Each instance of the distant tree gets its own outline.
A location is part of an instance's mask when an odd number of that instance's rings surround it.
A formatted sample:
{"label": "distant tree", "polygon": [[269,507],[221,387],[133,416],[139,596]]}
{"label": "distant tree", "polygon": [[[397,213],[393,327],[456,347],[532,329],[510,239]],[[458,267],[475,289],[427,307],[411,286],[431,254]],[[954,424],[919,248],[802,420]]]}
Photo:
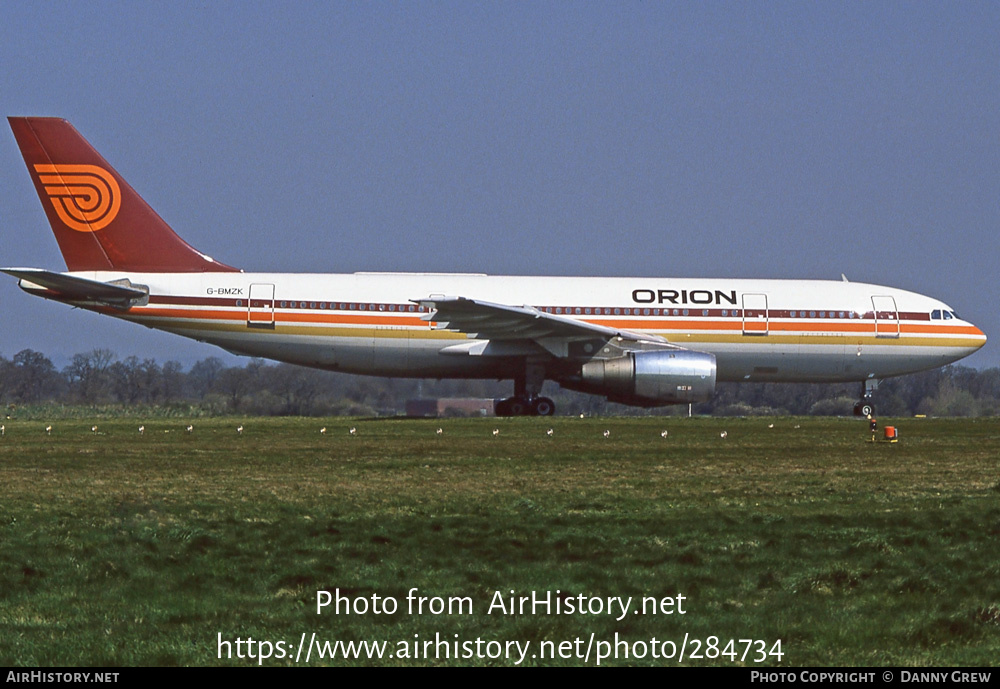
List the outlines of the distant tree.
{"label": "distant tree", "polygon": [[14,381],[14,373],[13,362],[0,355],[0,400],[6,400],[11,399],[11,391]]}
{"label": "distant tree", "polygon": [[283,401],[278,413],[285,415],[307,415],[312,413],[314,404],[322,389],[315,371],[300,367],[287,364],[283,364],[276,366],[271,366],[261,369],[260,384]]}
{"label": "distant tree", "polygon": [[131,405],[138,403],[144,394],[140,372],[140,363],[137,356],[129,356],[125,360],[114,362],[108,369],[111,385],[117,400],[122,403]]}
{"label": "distant tree", "polygon": [[178,362],[174,361],[168,361],[163,365],[161,373],[162,387],[162,393],[164,401],[169,403],[179,401],[185,397],[185,376],[182,365]]}
{"label": "distant tree", "polygon": [[[180,363],[171,360],[162,366],[153,359],[130,356],[120,362],[109,349],[97,349],[76,355],[60,373],[45,355],[27,348],[8,360],[0,355],[0,401],[9,404],[49,401],[92,404],[114,399],[126,404],[152,404],[190,400],[206,404],[206,412],[224,407],[233,412],[292,415],[365,414],[404,408],[406,400],[416,397],[451,397],[500,398],[512,395],[511,381],[391,379],[335,373],[253,359],[245,367],[226,367],[216,356],[197,362],[186,375]],[[880,416],[902,416],[919,413],[947,416],[1000,414],[1000,368],[980,370],[955,365],[883,381],[874,398]],[[860,392],[860,384],[719,383],[713,400],[692,406],[695,414],[738,415],[767,415],[786,414],[841,415],[849,412]],[[657,415],[687,415],[687,404],[647,409],[611,403],[601,396],[576,393],[549,382],[542,393],[555,399],[560,414],[652,416]]]}
{"label": "distant tree", "polygon": [[51,360],[41,353],[30,349],[26,349],[17,353],[13,358],[8,369],[10,379],[8,388],[11,398],[15,401],[21,403],[33,403],[57,394],[61,386],[61,379]]}
{"label": "distant tree", "polygon": [[210,357],[194,364],[187,376],[189,387],[196,397],[203,400],[214,388],[219,377],[226,368],[222,361],[216,357]]}
{"label": "distant tree", "polygon": [[224,369],[219,375],[212,389],[226,396],[228,407],[233,411],[241,411],[246,398],[259,389],[260,385],[261,372],[265,365],[261,359],[254,359],[244,367],[232,367]]}
{"label": "distant tree", "polygon": [[79,401],[89,404],[105,401],[111,395],[112,379],[110,373],[110,369],[116,358],[116,354],[106,349],[95,349],[85,354],[76,354],[69,365],[63,371],[69,384],[71,392]]}
{"label": "distant tree", "polygon": [[163,397],[163,387],[162,370],[158,363],[153,359],[148,358],[143,360],[139,366],[139,371],[140,387],[142,391],[142,398],[145,403],[152,404],[161,401]]}

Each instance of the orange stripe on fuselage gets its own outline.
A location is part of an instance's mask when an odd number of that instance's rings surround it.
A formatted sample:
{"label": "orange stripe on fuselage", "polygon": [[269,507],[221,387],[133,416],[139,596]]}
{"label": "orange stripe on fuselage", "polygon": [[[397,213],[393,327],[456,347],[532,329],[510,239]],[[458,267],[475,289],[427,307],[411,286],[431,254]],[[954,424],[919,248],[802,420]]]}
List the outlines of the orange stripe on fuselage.
{"label": "orange stripe on fuselage", "polygon": [[[275,322],[371,325],[418,326],[428,324],[418,317],[404,316],[378,316],[343,314],[336,315],[317,313],[287,313],[275,311]],[[152,307],[134,307],[129,313],[136,315],[169,318],[238,321],[247,320],[248,312],[246,308],[235,310],[226,310],[195,308],[191,309],[179,309]],[[254,310],[254,316],[266,315],[266,311]]]}
{"label": "orange stripe on fuselage", "polygon": [[[657,333],[667,336],[695,332],[741,332],[746,329],[763,331],[764,322],[752,320],[744,324],[743,319],[715,320],[650,318],[646,319],[590,319],[581,321],[609,327]],[[384,315],[365,312],[346,313],[340,312],[301,312],[276,309],[274,315],[276,324],[310,323],[332,325],[371,326],[389,326],[413,328],[430,328],[430,324],[418,315]],[[766,324],[768,332],[782,335],[863,336],[875,335],[875,322],[870,320],[853,320],[845,322],[823,322],[812,318],[794,322],[770,320]],[[178,308],[146,306],[131,309],[129,315],[154,318],[215,321],[246,321],[248,316],[247,308],[222,309],[198,307]],[[973,337],[983,337],[982,331],[972,326],[901,322],[899,328],[900,335],[961,335]],[[896,333],[896,324],[879,321],[879,334]],[[255,315],[265,315],[266,311],[254,310]],[[122,315],[120,311],[108,310],[114,315]]]}
{"label": "orange stripe on fuselage", "polygon": [[[740,331],[744,329],[743,320],[715,321],[683,320],[676,321],[658,319],[654,321],[619,320],[593,320],[588,322],[607,327],[652,332],[675,331],[679,332],[696,331]],[[770,321],[766,323],[767,330],[785,333],[822,333],[834,335],[871,334],[875,333],[875,322],[856,320],[844,322],[824,322],[809,319],[801,321],[793,322]],[[974,326],[929,325],[913,323],[901,322],[900,329],[902,333],[923,334],[959,334],[982,336],[982,332]],[[895,332],[895,322],[878,322],[880,332]],[[751,320],[746,323],[747,329],[763,331],[764,321]]]}

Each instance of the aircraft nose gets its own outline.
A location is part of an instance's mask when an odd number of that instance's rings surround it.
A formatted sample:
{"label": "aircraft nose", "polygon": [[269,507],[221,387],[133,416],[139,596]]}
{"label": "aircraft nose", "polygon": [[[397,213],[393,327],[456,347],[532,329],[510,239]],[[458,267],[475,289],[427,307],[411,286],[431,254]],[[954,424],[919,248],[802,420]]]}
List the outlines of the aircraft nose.
{"label": "aircraft nose", "polygon": [[963,329],[968,350],[970,354],[977,351],[985,345],[988,339],[984,332],[979,328],[969,322],[967,327]]}

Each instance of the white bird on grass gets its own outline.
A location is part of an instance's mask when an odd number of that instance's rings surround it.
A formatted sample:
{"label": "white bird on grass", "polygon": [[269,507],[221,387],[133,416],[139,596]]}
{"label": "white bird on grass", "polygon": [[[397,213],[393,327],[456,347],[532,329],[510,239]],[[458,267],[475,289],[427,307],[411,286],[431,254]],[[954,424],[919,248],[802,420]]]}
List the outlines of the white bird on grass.
{"label": "white bird on grass", "polygon": [[98,430],[98,426],[97,425],[93,425],[91,429],[92,433],[96,434]]}
{"label": "white bird on grass", "polygon": [[550,428],[546,431],[546,435],[550,437],[552,437],[554,433],[554,429]]}
{"label": "white bird on grass", "polygon": [[327,431],[326,427],[324,427],[319,430],[320,434],[324,434],[325,435]]}
{"label": "white bird on grass", "polygon": [[52,426],[50,425],[48,426],[47,426],[45,430],[46,434],[51,434],[52,428]]}
{"label": "white bird on grass", "polygon": [[241,425],[236,429],[238,434],[242,434],[244,429],[245,428]]}
{"label": "white bird on grass", "polygon": [[610,436],[610,430],[605,430],[603,433],[603,437],[605,438],[609,438]]}
{"label": "white bird on grass", "polygon": [[498,436],[500,432],[498,428],[494,428],[492,432],[493,437],[497,437]]}
{"label": "white bird on grass", "polygon": [[436,434],[439,435],[443,435],[443,428],[440,428],[440,427],[436,429]]}
{"label": "white bird on grass", "polygon": [[193,431],[193,425],[191,425],[189,424],[186,428],[186,432],[188,433],[192,433]]}
{"label": "white bird on grass", "polygon": [[145,429],[144,425],[140,425],[142,426],[139,426],[138,431],[140,435],[144,434]]}
{"label": "white bird on grass", "polygon": [[355,434],[356,436],[356,429],[355,427],[351,427],[349,430],[350,435],[354,436]]}
{"label": "white bird on grass", "polygon": [[728,432],[726,431],[724,431],[720,433],[720,438],[724,439],[727,438],[728,434]]}
{"label": "white bird on grass", "polygon": [[667,430],[663,430],[660,435],[661,435],[662,438],[667,438],[668,436],[668,432]]}

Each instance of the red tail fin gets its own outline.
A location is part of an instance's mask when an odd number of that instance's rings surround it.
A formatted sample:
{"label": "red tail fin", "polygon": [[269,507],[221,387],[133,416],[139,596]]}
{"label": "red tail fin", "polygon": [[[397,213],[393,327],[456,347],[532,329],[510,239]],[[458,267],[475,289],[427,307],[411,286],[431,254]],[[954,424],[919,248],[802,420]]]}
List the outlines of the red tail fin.
{"label": "red tail fin", "polygon": [[68,121],[55,118],[12,118],[9,122],[65,260],[70,271],[119,270],[142,272],[228,272],[236,270],[197,251],[178,236],[142,199]]}

